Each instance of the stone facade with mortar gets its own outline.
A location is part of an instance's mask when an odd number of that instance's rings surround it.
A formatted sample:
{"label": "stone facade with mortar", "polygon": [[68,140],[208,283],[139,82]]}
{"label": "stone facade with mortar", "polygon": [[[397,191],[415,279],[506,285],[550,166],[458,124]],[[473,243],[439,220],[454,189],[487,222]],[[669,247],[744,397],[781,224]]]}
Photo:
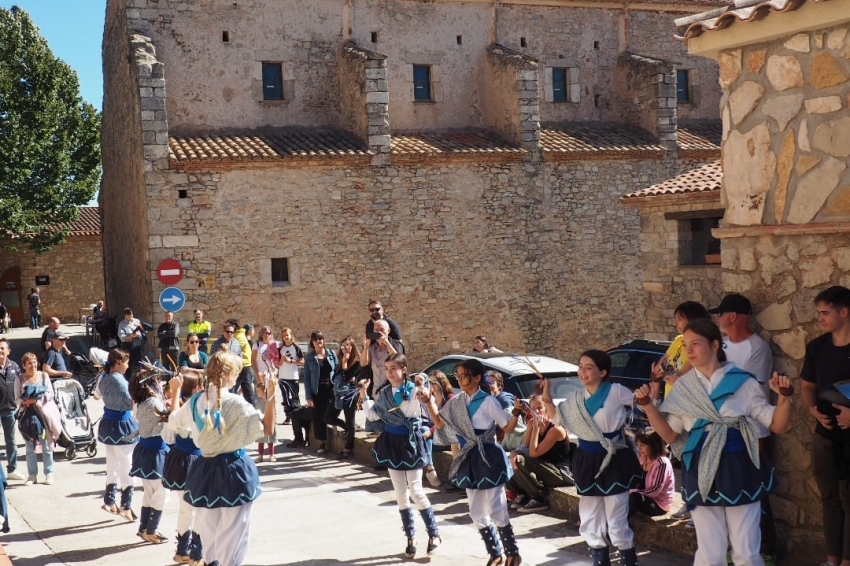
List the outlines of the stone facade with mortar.
{"label": "stone facade with mortar", "polygon": [[[765,3],[758,22],[750,21],[749,12],[730,7],[724,16],[676,22],[692,53],[716,58],[720,65],[724,129],[722,198],[726,209],[722,227],[713,231],[722,241],[722,291],[740,292],[752,299],[756,313],[757,330],[771,343],[777,370],[785,371],[798,382],[806,343],[820,334],[812,298],[830,285],[850,286],[850,176],[848,169],[850,109],[847,93],[850,77],[850,15],[846,3],[838,2]],[[813,478],[808,450],[815,421],[797,398],[791,431],[777,439],[776,465],[781,481],[772,501],[775,516],[786,525],[785,548],[793,557],[823,558],[820,494]]]}
{"label": "stone facade with mortar", "polygon": [[[659,124],[677,125],[677,117],[659,111],[671,105],[657,103],[640,118],[655,127],[646,133],[636,119],[612,129],[607,124],[632,117],[632,99],[615,90],[633,88],[640,98],[670,99],[656,73],[633,81],[614,81],[619,55],[634,43],[657,47],[645,55],[666,60],[689,56],[654,23],[718,2],[654,4],[641,2],[550,5],[401,1],[336,3],[248,2],[145,0],[109,0],[105,43],[106,97],[114,101],[104,115],[104,211],[121,210],[121,217],[105,212],[105,230],[117,238],[106,253],[109,303],[132,307],[144,318],[159,319],[157,263],[173,256],[184,266],[187,305],[177,318],[184,322],[192,308],[203,308],[214,323],[235,315],[247,322],[293,327],[299,337],[318,327],[333,337],[361,333],[367,300],[378,296],[401,324],[416,366],[483,332],[506,349],[548,352],[571,359],[584,348],[608,346],[644,334],[638,210],[617,203],[622,193],[657,182],[704,163],[709,156],[695,156],[653,137]],[[568,55],[580,62],[582,95],[578,103],[546,102],[546,71]],[[263,61],[282,62],[284,101],[257,101],[257,67]],[[431,65],[433,102],[412,101],[412,64]],[[703,104],[682,109],[691,118],[716,118],[716,89],[707,85]],[[599,38],[565,36],[559,25],[568,19],[576,28],[612,21]],[[593,132],[574,133],[568,128],[545,130],[540,124],[568,120],[594,125]],[[288,282],[272,282],[271,259],[288,259]],[[538,22],[523,48],[510,21]],[[703,77],[717,76],[716,64],[699,59]],[[634,11],[653,12],[648,24],[635,27]],[[361,142],[342,151],[325,144],[343,139]],[[557,144],[543,141],[543,131],[557,132]]]}

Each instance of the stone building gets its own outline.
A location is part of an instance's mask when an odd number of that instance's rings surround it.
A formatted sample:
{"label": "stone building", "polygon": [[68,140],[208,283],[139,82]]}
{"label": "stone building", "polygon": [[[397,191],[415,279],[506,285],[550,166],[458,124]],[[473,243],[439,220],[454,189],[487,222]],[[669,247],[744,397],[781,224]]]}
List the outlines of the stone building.
{"label": "stone building", "polygon": [[[9,309],[14,327],[29,326],[29,317],[26,299],[32,287],[39,286],[43,304],[42,317],[57,316],[64,323],[79,324],[84,308],[104,298],[103,269],[103,260],[99,208],[90,206],[79,207],[79,218],[68,226],[70,232],[65,242],[39,255],[23,246],[15,251],[0,248],[0,299]],[[45,276],[49,282],[45,284]]]}
{"label": "stone building", "polygon": [[[712,305],[723,293],[740,292],[753,300],[758,332],[772,344],[776,369],[798,378],[807,342],[820,334],[812,298],[830,285],[850,285],[850,172],[846,167],[850,149],[850,4],[844,1],[780,0],[744,0],[720,9],[676,20],[677,31],[692,54],[719,61],[723,128],[722,159],[646,189],[628,192],[621,201],[641,211],[641,248],[648,332],[665,334],[664,320],[653,316],[654,306],[671,308],[679,300],[696,298]],[[814,421],[798,400],[792,430],[777,439],[776,466],[781,482],[772,500],[774,513],[784,525],[786,551],[799,562],[822,557],[822,522],[820,495],[812,475],[808,450]],[[721,265],[688,266],[686,250],[694,248],[683,220],[698,217],[720,224],[710,234],[721,242]]]}
{"label": "stone building", "polygon": [[672,19],[724,4],[718,1],[602,1],[503,0],[498,2],[391,0],[242,1],[108,0],[104,44],[103,181],[101,191],[107,300],[112,306],[132,306],[142,317],[158,319],[156,266],[167,257],[182,262],[187,309],[203,308],[214,323],[236,314],[245,322],[293,327],[300,337],[317,327],[334,337],[361,333],[367,300],[378,296],[401,325],[417,366],[482,332],[502,347],[573,357],[582,349],[643,335],[644,303],[638,244],[640,213],[618,202],[621,194],[665,180],[719,157],[717,64],[705,58],[690,56],[669,31]]}

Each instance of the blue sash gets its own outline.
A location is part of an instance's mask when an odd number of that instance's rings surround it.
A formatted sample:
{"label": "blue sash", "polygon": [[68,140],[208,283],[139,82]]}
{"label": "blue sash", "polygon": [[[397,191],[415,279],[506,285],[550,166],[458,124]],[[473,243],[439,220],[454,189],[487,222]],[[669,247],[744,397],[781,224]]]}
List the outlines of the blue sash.
{"label": "blue sash", "polygon": [[175,438],[174,448],[179,451],[192,455],[200,455],[201,453],[200,449],[196,446],[191,438],[184,438],[178,435]]}
{"label": "blue sash", "polygon": [[236,451],[219,454],[214,457],[230,461],[234,461],[239,459],[245,456],[246,452],[244,448],[241,448]]}
{"label": "blue sash", "polygon": [[[605,452],[605,450],[600,442],[584,440],[578,438],[578,445],[585,453],[592,453]],[[603,433],[603,436],[609,439],[615,439],[622,436],[622,431],[609,432],[611,433]]]}
{"label": "blue sash", "polygon": [[384,428],[384,432],[390,434],[404,436],[408,436],[410,431],[409,431],[408,427],[404,426],[398,426],[390,425],[385,423]]}
{"label": "blue sash", "polygon": [[130,419],[132,415],[131,411],[121,411],[104,408],[103,416],[110,420],[122,421]]}
{"label": "blue sash", "polygon": [[[462,436],[458,435],[457,437],[458,443],[461,448],[466,444],[466,439]],[[483,435],[486,431],[486,429],[473,429],[477,437]]]}
{"label": "blue sash", "polygon": [[147,449],[153,450],[157,451],[166,448],[166,444],[163,440],[161,436],[157,435],[158,436],[146,437],[140,437],[139,445]]}
{"label": "blue sash", "polygon": [[483,391],[479,389],[467,405],[467,409],[470,419],[472,419],[474,415],[480,407],[483,402],[489,395]]}
{"label": "blue sash", "polygon": [[585,400],[585,407],[592,418],[603,405],[609,394],[612,386],[610,382],[604,381],[599,386],[596,391],[589,398]]}
{"label": "blue sash", "polygon": [[[754,375],[737,368],[733,368],[726,372],[718,386],[714,388],[710,396],[713,404],[718,411],[729,397],[734,394],[747,379],[754,378]],[[700,446],[705,432],[705,427],[711,422],[704,419],[698,419],[691,430],[690,434],[683,451],[682,460],[687,470],[689,470],[695,450]]]}

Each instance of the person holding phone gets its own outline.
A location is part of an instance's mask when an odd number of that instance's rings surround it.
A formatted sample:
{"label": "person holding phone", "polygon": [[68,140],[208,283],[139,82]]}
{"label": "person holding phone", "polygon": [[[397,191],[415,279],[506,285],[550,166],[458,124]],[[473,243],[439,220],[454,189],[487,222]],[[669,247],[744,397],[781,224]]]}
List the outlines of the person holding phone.
{"label": "person holding phone", "polygon": [[374,324],[375,339],[370,339],[368,335],[364,337],[363,346],[360,359],[361,367],[369,367],[371,371],[371,390],[367,393],[371,396],[377,397],[383,387],[387,385],[387,378],[385,372],[385,362],[389,357],[398,353],[404,354],[404,348],[401,342],[390,337],[390,327],[386,320],[376,320]]}

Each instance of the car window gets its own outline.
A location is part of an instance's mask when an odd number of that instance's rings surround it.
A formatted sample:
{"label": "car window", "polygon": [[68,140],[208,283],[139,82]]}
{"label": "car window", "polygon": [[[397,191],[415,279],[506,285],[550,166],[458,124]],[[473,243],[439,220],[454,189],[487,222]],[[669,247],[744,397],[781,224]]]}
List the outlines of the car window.
{"label": "car window", "polygon": [[625,371],[628,364],[631,352],[629,351],[618,351],[620,352],[611,353],[610,356],[612,364],[611,375],[614,376],[622,376],[626,375]]}
{"label": "car window", "polygon": [[429,374],[433,371],[442,371],[448,378],[453,388],[457,391],[459,387],[457,382],[453,375],[454,368],[461,360],[450,358],[441,360],[440,360],[427,368],[424,373]]}
{"label": "car window", "polygon": [[635,352],[632,356],[629,372],[629,377],[637,377],[647,379],[651,378],[652,364],[658,360],[660,356],[654,353],[644,352]]}
{"label": "car window", "polygon": [[[582,387],[581,383],[576,375],[550,374],[544,374],[549,383],[550,394],[555,399],[562,399],[568,397],[575,391]],[[520,392],[521,398],[528,399],[531,395],[538,380],[537,375],[520,375],[513,376],[510,380]]]}

